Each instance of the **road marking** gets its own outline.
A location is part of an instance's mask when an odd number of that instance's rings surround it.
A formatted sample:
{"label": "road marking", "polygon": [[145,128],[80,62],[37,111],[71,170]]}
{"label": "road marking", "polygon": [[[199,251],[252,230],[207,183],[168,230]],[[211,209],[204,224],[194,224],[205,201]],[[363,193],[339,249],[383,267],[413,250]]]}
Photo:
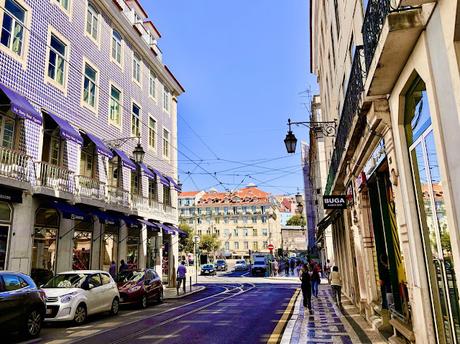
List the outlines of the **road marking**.
{"label": "road marking", "polygon": [[294,307],[295,303],[296,300],[300,292],[300,289],[297,289],[293,296],[291,298],[282,316],[278,322],[270,337],[267,342],[267,344],[276,344],[280,342],[282,335],[284,329],[288,321]]}

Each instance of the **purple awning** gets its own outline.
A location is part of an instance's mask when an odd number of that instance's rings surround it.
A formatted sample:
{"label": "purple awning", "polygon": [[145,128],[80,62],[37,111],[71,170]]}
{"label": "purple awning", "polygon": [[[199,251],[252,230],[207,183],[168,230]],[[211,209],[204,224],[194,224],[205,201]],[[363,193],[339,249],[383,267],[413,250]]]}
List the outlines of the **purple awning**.
{"label": "purple awning", "polygon": [[155,175],[144,163],[140,163],[139,166],[140,166],[142,170],[149,179],[155,179]]}
{"label": "purple awning", "polygon": [[10,102],[11,111],[17,115],[23,118],[31,120],[35,123],[41,125],[43,121],[42,117],[39,111],[36,110],[25,97],[16,92],[1,84],[0,83],[0,88],[3,92]]}
{"label": "purple awning", "polygon": [[147,220],[142,219],[138,219],[138,221],[142,224],[146,225],[148,229],[158,232],[160,231],[160,225],[149,221]]}
{"label": "purple awning", "polygon": [[175,189],[176,191],[181,192],[181,190],[180,186],[176,183],[172,177],[166,176],[165,177],[172,185]]}
{"label": "purple awning", "polygon": [[60,130],[60,134],[62,138],[72,141],[80,145],[84,144],[83,143],[83,139],[79,132],[67,121],[49,112],[45,113],[56,123]]}
{"label": "purple awning", "polygon": [[104,143],[101,139],[89,133],[86,133],[87,136],[95,145],[98,153],[110,159],[112,159],[114,155],[113,154],[113,153]]}
{"label": "purple awning", "polygon": [[170,181],[163,176],[160,171],[157,170],[153,168],[151,170],[156,174],[160,181],[160,183],[168,187],[170,186]]}
{"label": "purple awning", "polygon": [[128,168],[133,171],[135,171],[137,170],[137,166],[136,165],[124,152],[119,149],[114,148],[113,150],[121,160],[122,161],[122,165]]}
{"label": "purple awning", "polygon": [[169,226],[165,224],[161,224],[161,226],[163,230],[164,233],[167,234],[175,235],[176,231],[175,233],[174,229]]}

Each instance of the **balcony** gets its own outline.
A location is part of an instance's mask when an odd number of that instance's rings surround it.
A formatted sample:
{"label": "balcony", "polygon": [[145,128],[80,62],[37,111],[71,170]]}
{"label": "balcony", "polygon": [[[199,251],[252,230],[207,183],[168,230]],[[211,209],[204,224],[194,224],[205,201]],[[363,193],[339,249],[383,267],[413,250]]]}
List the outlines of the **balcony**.
{"label": "balcony", "polygon": [[129,208],[130,204],[130,195],[129,191],[124,190],[118,187],[111,186],[107,186],[107,199],[108,203],[116,207],[127,208]]}
{"label": "balcony", "polygon": [[[50,164],[46,162],[40,161],[42,162],[35,162],[36,184],[38,193],[43,193],[56,196],[56,193],[62,192],[67,193],[73,195],[75,192],[74,177],[74,173],[66,168]],[[63,196],[65,198],[69,197]]]}
{"label": "balcony", "polygon": [[133,212],[138,213],[136,214],[145,213],[149,213],[151,209],[150,207],[149,198],[136,194],[132,194],[131,197],[131,204]]}
{"label": "balcony", "polygon": [[429,5],[427,0],[405,0],[400,1],[399,7],[393,8],[390,0],[369,0],[362,29],[364,44],[365,61],[368,78],[365,85],[366,94],[370,96],[383,95],[390,93],[410,55],[421,33],[425,28],[434,5],[434,0]]}
{"label": "balcony", "polygon": [[351,72],[345,96],[345,99],[336,136],[335,145],[329,169],[328,181],[326,187],[325,194],[330,194],[333,189],[333,186],[336,182],[337,176],[340,172],[342,159],[348,154],[348,149],[355,146],[352,140],[361,134],[364,128],[365,120],[360,116],[360,108],[362,104],[362,99],[364,88],[364,82],[365,78],[363,49],[361,46],[356,48],[355,54],[353,60]]}
{"label": "balcony", "polygon": [[86,202],[93,200],[104,202],[106,201],[106,184],[95,179],[85,176],[79,175],[75,177],[75,181],[77,192],[77,194],[80,198],[80,200],[86,199]]}
{"label": "balcony", "polygon": [[0,147],[0,180],[5,178],[4,184],[19,184],[17,185],[11,185],[14,186],[22,187],[27,187],[27,184],[30,183],[30,173],[31,159],[26,155],[21,153],[4,147]]}

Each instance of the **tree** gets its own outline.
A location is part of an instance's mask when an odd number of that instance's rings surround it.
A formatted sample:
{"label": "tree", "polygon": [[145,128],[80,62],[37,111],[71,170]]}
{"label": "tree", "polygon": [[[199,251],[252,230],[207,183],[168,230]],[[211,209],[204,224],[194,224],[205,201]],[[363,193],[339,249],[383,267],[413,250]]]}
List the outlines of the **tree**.
{"label": "tree", "polygon": [[217,238],[217,237],[213,235],[206,234],[201,237],[200,245],[200,249],[209,253],[216,251],[220,246],[220,242]]}
{"label": "tree", "polygon": [[304,217],[301,215],[295,215],[288,219],[288,220],[286,224],[289,226],[306,226],[306,222]]}
{"label": "tree", "polygon": [[183,231],[187,233],[187,236],[181,236],[179,240],[179,252],[188,253],[192,253],[194,252],[193,231],[193,229],[187,224],[183,223],[179,225],[179,228]]}

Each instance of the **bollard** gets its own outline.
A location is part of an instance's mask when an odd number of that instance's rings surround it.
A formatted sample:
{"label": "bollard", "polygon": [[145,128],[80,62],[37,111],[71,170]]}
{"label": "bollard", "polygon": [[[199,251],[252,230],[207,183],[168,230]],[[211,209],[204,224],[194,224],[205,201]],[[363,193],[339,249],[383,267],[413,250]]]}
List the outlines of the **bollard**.
{"label": "bollard", "polygon": [[190,282],[189,287],[191,293],[192,290],[192,276],[190,276]]}

